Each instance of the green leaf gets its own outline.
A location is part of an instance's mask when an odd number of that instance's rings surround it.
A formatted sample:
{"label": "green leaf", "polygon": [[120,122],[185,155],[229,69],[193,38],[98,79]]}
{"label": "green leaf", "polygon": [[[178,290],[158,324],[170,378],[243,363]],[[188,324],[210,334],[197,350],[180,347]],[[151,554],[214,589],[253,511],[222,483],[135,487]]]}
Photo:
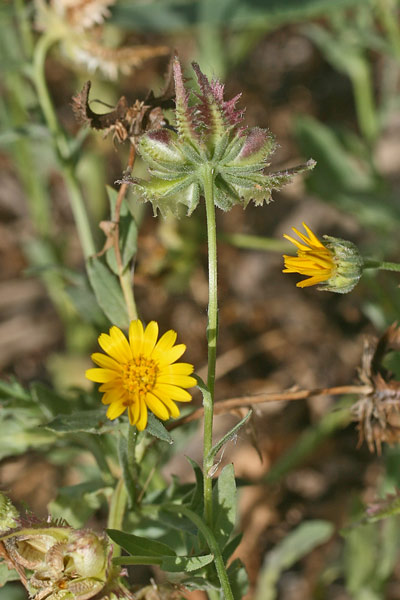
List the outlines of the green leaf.
{"label": "green leaf", "polygon": [[50,418],[61,413],[65,413],[68,403],[67,399],[58,394],[53,390],[40,382],[35,382],[31,384],[30,389],[32,398],[40,407],[46,417]]}
{"label": "green leaf", "polygon": [[117,326],[123,329],[127,329],[129,325],[129,320],[125,303],[122,292],[116,277],[102,261],[100,258],[92,257],[88,259],[86,264],[89,280],[99,305],[112,324]]}
{"label": "green leaf", "polygon": [[378,532],[377,527],[373,524],[368,524],[363,526],[354,528],[347,533],[345,537],[346,543],[344,551],[344,567],[347,589],[353,597],[357,597],[357,594],[362,590],[369,587],[372,578],[376,578],[376,566],[379,561],[377,552],[378,536]]}
{"label": "green leaf", "polygon": [[14,414],[14,418],[6,418],[0,421],[0,460],[9,456],[22,454],[27,450],[31,448],[37,448],[49,445],[55,442],[56,436],[51,432],[39,428],[40,422],[36,419],[31,419],[27,415],[27,420],[29,424],[16,420]]}
{"label": "green leaf", "polygon": [[221,549],[226,545],[235,525],[236,519],[236,486],[234,472],[234,466],[231,464],[224,467],[213,490],[213,533]]}
{"label": "green leaf", "polygon": [[154,557],[157,558],[170,556],[171,557],[177,556],[176,555],[175,551],[167,545],[163,543],[123,532],[115,529],[107,529],[106,531],[110,538],[129,553],[134,556]]}
{"label": "green leaf", "polygon": [[186,456],[194,471],[196,482],[190,503],[189,508],[198,514],[202,514],[203,511],[204,501],[203,495],[204,491],[204,486],[203,473],[199,465],[193,460],[189,457]]}
{"label": "green leaf", "polygon": [[[128,209],[126,203],[123,202],[120,209],[119,228],[119,241],[122,263],[123,271],[127,268],[137,250],[137,239],[138,229],[135,220]],[[113,220],[115,220],[115,212],[116,202],[118,194],[117,190],[107,186],[107,191],[110,204],[110,211],[113,216]],[[106,253],[106,259],[109,266],[114,273],[118,274],[118,269],[116,261],[114,248],[109,248]]]}
{"label": "green leaf", "polygon": [[326,17],[327,13],[340,10],[342,8],[365,4],[365,0],[308,0],[270,0],[266,1],[256,0],[248,0],[244,1],[234,0],[203,1],[200,3],[195,0],[165,0],[155,3],[133,3],[129,0],[125,0],[112,7],[112,22],[124,28],[145,31],[170,32],[182,31],[197,25],[216,26],[233,29],[251,27],[276,26],[280,24],[322,16]]}
{"label": "green leaf", "polygon": [[148,413],[148,422],[145,431],[151,435],[157,438],[170,444],[174,443],[172,438],[160,420],[155,417],[152,413]]}
{"label": "green leaf", "polygon": [[248,590],[248,578],[246,570],[243,564],[240,559],[235,559],[230,565],[227,571],[228,576],[234,598],[234,600],[242,600]]}
{"label": "green leaf", "polygon": [[10,382],[0,381],[0,398],[6,399],[11,398],[20,400],[24,401],[28,401],[31,399],[30,395],[17,380],[12,379]]}
{"label": "green leaf", "polygon": [[84,432],[96,434],[102,434],[108,431],[115,429],[115,425],[113,424],[107,419],[103,408],[102,408],[76,412],[69,415],[60,415],[42,427],[58,433],[71,433]]}
{"label": "green leaf", "polygon": [[102,494],[107,489],[109,493],[113,490],[110,488],[104,488],[104,480],[92,480],[72,486],[67,486],[60,489],[55,500],[51,501],[48,506],[49,512],[54,519],[65,519],[73,528],[81,528],[89,519],[101,506],[103,502]]}
{"label": "green leaf", "polygon": [[236,436],[237,433],[240,429],[248,420],[251,416],[253,411],[251,409],[244,418],[238,423],[212,447],[209,453],[208,458],[214,458],[221,448],[229,441]]}
{"label": "green leaf", "polygon": [[239,545],[243,537],[243,533],[241,532],[233,537],[227,544],[224,549],[222,553],[224,560],[225,563],[227,563],[229,559],[232,555]]}
{"label": "green leaf", "polygon": [[290,533],[267,555],[259,580],[255,600],[274,600],[277,596],[277,592],[276,585],[282,572],[289,568],[319,545],[325,543],[331,536],[333,532],[333,525],[327,521],[319,520],[316,520],[303,523]]}
{"label": "green leaf", "polygon": [[209,564],[214,560],[214,554],[206,554],[208,555],[189,557],[191,556],[163,557],[161,567],[164,571],[171,572],[186,572],[194,571],[200,569]]}
{"label": "green leaf", "polygon": [[194,536],[198,536],[198,531],[196,527],[191,520],[186,517],[182,515],[178,515],[174,513],[164,510],[160,510],[159,517],[164,524],[180,532],[184,531],[193,535]]}
{"label": "green leaf", "polygon": [[3,562],[1,563],[0,564],[0,587],[3,587],[7,582],[11,581],[15,581],[20,579],[18,573],[13,569],[9,569],[7,565]]}
{"label": "green leaf", "polygon": [[93,292],[90,288],[86,280],[79,282],[75,285],[66,286],[65,291],[71,300],[75,308],[81,317],[86,322],[93,323],[99,329],[103,329],[105,319],[104,314],[97,304],[96,298]]}

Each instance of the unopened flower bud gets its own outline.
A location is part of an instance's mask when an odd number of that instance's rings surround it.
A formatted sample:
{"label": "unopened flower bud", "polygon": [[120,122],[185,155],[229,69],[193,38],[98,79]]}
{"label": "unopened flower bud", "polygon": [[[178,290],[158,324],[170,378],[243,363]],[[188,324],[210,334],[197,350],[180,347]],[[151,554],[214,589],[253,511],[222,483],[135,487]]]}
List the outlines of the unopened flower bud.
{"label": "unopened flower bud", "polygon": [[352,242],[329,236],[323,236],[326,242],[321,242],[307,225],[303,223],[307,235],[303,234],[293,227],[293,231],[300,237],[301,242],[286,234],[283,236],[297,246],[297,257],[284,255],[285,266],[284,273],[298,273],[309,277],[297,283],[297,287],[307,287],[319,284],[318,290],[328,291],[345,294],[351,291],[358,282],[362,274],[363,266],[363,260],[357,248]]}

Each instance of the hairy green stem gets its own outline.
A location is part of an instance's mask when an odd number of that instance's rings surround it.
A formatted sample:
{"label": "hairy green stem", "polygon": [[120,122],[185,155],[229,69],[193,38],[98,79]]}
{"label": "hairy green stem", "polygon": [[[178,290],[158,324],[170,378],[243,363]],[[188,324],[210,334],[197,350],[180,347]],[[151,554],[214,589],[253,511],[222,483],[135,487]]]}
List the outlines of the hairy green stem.
{"label": "hairy green stem", "polygon": [[206,209],[208,246],[208,266],[209,288],[207,337],[208,349],[208,369],[207,386],[209,394],[203,394],[204,414],[203,473],[204,481],[204,506],[205,520],[208,526],[212,528],[212,479],[209,472],[212,465],[212,457],[210,465],[210,451],[212,447],[213,411],[215,380],[217,339],[218,317],[217,284],[217,257],[216,224],[213,188],[213,171],[211,165],[206,165],[203,172],[203,178]]}
{"label": "hairy green stem", "polygon": [[367,258],[364,262],[363,268],[366,269],[374,269],[390,271],[400,272],[400,263],[396,263],[384,261],[368,260]]}
{"label": "hairy green stem", "polygon": [[202,517],[197,514],[186,507],[181,505],[169,504],[165,504],[162,509],[172,512],[179,513],[191,520],[204,537],[211,552],[214,556],[214,561],[223,593],[224,600],[234,600],[229,580],[222,555],[218,543],[213,534],[212,529],[204,524]]}
{"label": "hairy green stem", "polygon": [[[113,529],[122,530],[124,515],[128,496],[125,484],[123,478],[121,477],[115,488],[111,498],[107,526],[108,529]],[[121,555],[121,547],[114,543],[113,554],[114,559],[115,558]]]}
{"label": "hairy green stem", "polygon": [[40,105],[48,127],[53,138],[56,150],[69,194],[70,201],[80,240],[85,258],[95,254],[95,249],[88,217],[78,182],[76,176],[69,141],[64,132],[59,125],[50,95],[47,86],[45,75],[45,63],[47,54],[52,45],[58,41],[57,35],[51,33],[42,36],[37,43],[35,48],[33,62],[33,77]]}
{"label": "hairy green stem", "polygon": [[290,247],[289,243],[283,240],[272,238],[237,233],[227,234],[223,234],[218,234],[218,240],[225,242],[235,247],[252,250],[270,251],[279,252],[279,253],[289,251]]}

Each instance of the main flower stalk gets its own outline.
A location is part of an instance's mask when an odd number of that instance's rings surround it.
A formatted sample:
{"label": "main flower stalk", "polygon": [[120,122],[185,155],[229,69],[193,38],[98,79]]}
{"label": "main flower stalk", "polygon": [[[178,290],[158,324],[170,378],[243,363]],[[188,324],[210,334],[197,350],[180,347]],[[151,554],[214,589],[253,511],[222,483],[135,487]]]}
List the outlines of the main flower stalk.
{"label": "main flower stalk", "polygon": [[209,291],[207,337],[208,349],[208,370],[207,385],[210,395],[204,398],[204,438],[203,453],[204,503],[205,519],[208,526],[212,527],[212,479],[209,473],[212,466],[209,456],[212,445],[213,415],[215,380],[217,348],[218,326],[217,268],[216,219],[213,192],[213,168],[207,164],[204,168],[204,190],[206,210],[208,249],[208,265]]}

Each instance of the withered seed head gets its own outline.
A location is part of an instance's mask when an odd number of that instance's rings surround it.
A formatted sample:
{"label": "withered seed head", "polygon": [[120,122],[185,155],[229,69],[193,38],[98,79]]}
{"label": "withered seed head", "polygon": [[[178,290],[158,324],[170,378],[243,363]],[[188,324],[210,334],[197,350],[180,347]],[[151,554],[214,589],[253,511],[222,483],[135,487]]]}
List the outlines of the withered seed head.
{"label": "withered seed head", "polygon": [[397,323],[393,323],[384,333],[379,340],[367,340],[365,344],[361,367],[359,371],[359,377],[362,383],[371,386],[371,392],[360,397],[352,407],[353,420],[358,421],[359,446],[365,439],[371,452],[376,449],[377,453],[381,453],[382,443],[392,444],[400,441],[400,381],[395,380],[393,375],[385,369],[382,363],[385,356],[391,350],[400,351],[400,329]]}

